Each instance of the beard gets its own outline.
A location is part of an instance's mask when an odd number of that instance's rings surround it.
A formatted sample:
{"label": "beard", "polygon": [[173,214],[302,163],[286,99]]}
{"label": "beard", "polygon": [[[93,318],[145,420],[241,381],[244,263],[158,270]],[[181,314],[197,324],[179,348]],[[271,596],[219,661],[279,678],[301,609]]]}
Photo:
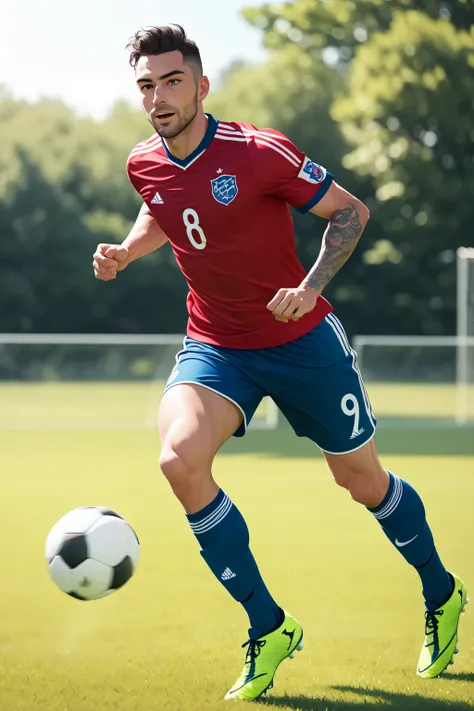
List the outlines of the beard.
{"label": "beard", "polygon": [[194,99],[188,107],[174,113],[168,122],[164,121],[157,126],[151,118],[149,120],[157,134],[166,139],[171,139],[177,136],[187,128],[197,115],[198,110],[197,91]]}

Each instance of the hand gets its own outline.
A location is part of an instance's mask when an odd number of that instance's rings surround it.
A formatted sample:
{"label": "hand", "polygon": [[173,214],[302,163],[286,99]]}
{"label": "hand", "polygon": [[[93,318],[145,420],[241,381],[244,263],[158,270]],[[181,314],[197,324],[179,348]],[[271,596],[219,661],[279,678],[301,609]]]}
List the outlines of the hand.
{"label": "hand", "polygon": [[315,289],[306,285],[303,285],[299,287],[290,289],[286,288],[280,289],[270,302],[267,304],[267,308],[272,312],[277,321],[287,322],[291,320],[297,321],[304,315],[314,309],[320,293]]}
{"label": "hand", "polygon": [[130,261],[130,255],[129,250],[121,245],[103,244],[98,245],[94,254],[92,263],[95,277],[100,280],[105,281],[109,281],[115,279],[118,271],[124,270]]}

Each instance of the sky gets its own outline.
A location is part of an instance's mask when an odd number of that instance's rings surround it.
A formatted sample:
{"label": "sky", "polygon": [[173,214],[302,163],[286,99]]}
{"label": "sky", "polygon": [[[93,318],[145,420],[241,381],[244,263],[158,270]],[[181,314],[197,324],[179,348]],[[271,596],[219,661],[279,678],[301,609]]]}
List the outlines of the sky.
{"label": "sky", "polygon": [[249,26],[239,15],[240,8],[263,5],[263,0],[150,0],[76,0],[0,0],[0,85],[6,85],[15,97],[34,102],[44,96],[59,98],[82,114],[102,118],[117,99],[124,99],[139,107],[139,96],[133,80],[133,71],[128,64],[128,56],[124,48],[128,40],[140,27],[173,23],[181,24],[200,49],[205,72],[214,84],[221,71],[233,60],[243,58],[252,61],[261,61],[266,57],[262,44],[262,32]]}

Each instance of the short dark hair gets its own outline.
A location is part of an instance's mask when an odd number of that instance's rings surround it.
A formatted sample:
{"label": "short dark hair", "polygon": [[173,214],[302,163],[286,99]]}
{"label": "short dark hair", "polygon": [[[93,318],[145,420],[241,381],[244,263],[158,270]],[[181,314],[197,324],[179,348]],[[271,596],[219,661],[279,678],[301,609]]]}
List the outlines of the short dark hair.
{"label": "short dark hair", "polygon": [[141,56],[148,55],[157,55],[174,51],[180,51],[183,56],[183,61],[187,64],[191,63],[198,71],[201,77],[203,73],[203,70],[200,52],[195,42],[188,38],[184,29],[179,25],[172,25],[168,26],[151,27],[147,29],[142,29],[136,32],[127,45],[126,49],[130,51],[129,63],[134,69]]}

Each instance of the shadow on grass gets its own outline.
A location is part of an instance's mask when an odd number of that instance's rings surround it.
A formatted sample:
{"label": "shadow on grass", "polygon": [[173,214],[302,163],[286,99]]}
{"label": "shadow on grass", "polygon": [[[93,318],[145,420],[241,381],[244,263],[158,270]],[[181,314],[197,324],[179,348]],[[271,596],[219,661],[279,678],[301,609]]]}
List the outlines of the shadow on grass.
{"label": "shadow on grass", "polygon": [[[458,673],[444,672],[441,679],[447,679],[474,682],[474,672]],[[474,706],[474,688],[473,690],[473,708]]]}
{"label": "shadow on grass", "polygon": [[[333,686],[334,690],[355,694],[361,697],[361,701],[330,701],[303,695],[299,696],[275,696],[262,699],[258,702],[260,706],[283,708],[287,707],[296,711],[367,711],[372,708],[383,708],[392,711],[441,711],[445,709],[451,711],[467,711],[474,707],[464,702],[431,698],[424,696],[389,692],[378,689],[365,688],[346,686]],[[460,678],[464,675],[450,674],[450,678]]]}
{"label": "shadow on grass", "polygon": [[[421,428],[414,425],[411,427],[405,426],[392,429],[378,428],[376,436],[376,443],[378,451],[382,454],[427,455],[442,455],[459,456],[474,455],[474,428],[461,427],[437,428]],[[313,442],[306,438],[297,437],[286,422],[282,423],[276,430],[260,430],[250,429],[243,438],[232,437],[220,450],[220,454],[261,454],[285,457],[314,457],[321,456],[319,450]]]}

